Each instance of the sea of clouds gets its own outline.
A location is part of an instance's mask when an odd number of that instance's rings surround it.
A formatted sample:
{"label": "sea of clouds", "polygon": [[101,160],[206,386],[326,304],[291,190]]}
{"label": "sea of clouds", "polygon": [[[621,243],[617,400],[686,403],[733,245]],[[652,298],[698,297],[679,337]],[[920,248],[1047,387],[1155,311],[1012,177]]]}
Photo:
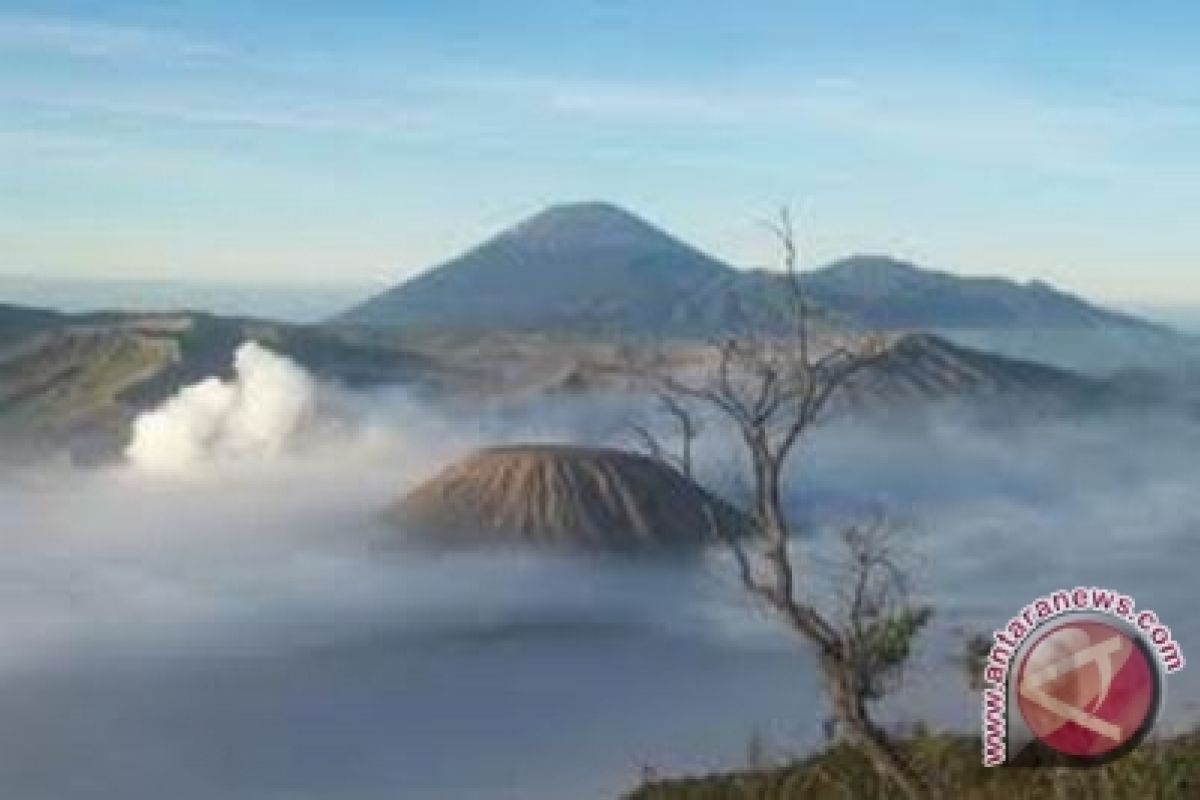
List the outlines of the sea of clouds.
{"label": "sea of clouds", "polygon": [[[268,348],[248,343],[237,352],[233,376],[194,383],[137,419],[121,462],[86,470],[58,465],[4,474],[0,493],[0,794],[25,798],[523,797],[615,796],[649,766],[671,772],[737,765],[752,738],[765,737],[786,754],[819,742],[824,714],[804,650],[742,596],[724,553],[677,565],[551,558],[528,553],[436,555],[377,545],[403,540],[379,515],[396,496],[476,446],[515,439],[621,443],[638,397],[555,398],[488,408],[433,407],[398,389],[363,393],[321,383]],[[881,506],[909,522],[916,591],[938,611],[906,695],[889,706],[890,720],[972,725],[978,712],[952,661],[960,633],[997,625],[1037,594],[1078,583],[1108,585],[1159,611],[1185,650],[1200,640],[1190,568],[1200,557],[1200,478],[1194,468],[1200,435],[1195,422],[1150,412],[1053,421],[988,431],[954,418],[827,426],[803,446],[792,500],[810,519],[841,518]],[[731,442],[710,422],[698,449],[705,478],[729,486]],[[1187,669],[1167,689],[1174,720],[1193,715],[1200,690]],[[836,560],[832,536],[817,534],[803,544],[817,569]]]}

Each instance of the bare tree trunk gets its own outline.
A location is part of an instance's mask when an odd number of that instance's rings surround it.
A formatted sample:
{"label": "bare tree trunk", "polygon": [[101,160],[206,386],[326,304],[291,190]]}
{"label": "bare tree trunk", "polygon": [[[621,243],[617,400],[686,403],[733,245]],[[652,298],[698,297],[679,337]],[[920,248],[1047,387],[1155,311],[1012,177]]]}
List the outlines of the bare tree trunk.
{"label": "bare tree trunk", "polygon": [[837,720],[844,728],[843,734],[868,757],[879,776],[890,781],[910,800],[926,800],[937,796],[935,792],[894,745],[888,735],[871,720],[861,693],[855,686],[856,678],[852,665],[834,652],[821,654],[820,661],[822,673],[827,683],[830,702]]}
{"label": "bare tree trunk", "polygon": [[[812,428],[834,392],[885,355],[881,340],[869,337],[856,344],[831,343],[818,358],[810,350],[807,307],[796,268],[797,254],[790,215],[785,207],[773,229],[782,245],[795,329],[780,336],[769,329],[714,344],[715,361],[704,384],[689,384],[668,371],[660,377],[665,408],[676,417],[684,437],[683,469],[690,474],[691,444],[695,431],[683,400],[700,402],[720,415],[738,431],[753,470],[752,536],[724,530],[715,519],[710,522],[733,552],[744,586],[784,618],[796,634],[816,647],[832,710],[843,729],[843,734],[867,756],[881,781],[896,786],[909,800],[923,800],[937,795],[870,715],[869,702],[882,696],[881,681],[907,659],[907,644],[926,619],[904,604],[898,604],[895,571],[886,554],[855,551],[853,600],[844,620],[835,617],[805,592],[808,566],[789,550],[795,528],[788,518],[786,498],[787,463],[801,440]],[[899,657],[873,651],[865,627],[898,620],[906,643]],[[871,584],[882,573],[883,588]]]}

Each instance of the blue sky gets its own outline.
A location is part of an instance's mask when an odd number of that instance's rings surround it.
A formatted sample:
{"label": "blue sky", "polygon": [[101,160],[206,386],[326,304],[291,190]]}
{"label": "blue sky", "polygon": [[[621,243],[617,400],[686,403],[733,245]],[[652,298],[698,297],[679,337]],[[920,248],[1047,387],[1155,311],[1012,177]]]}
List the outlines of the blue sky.
{"label": "blue sky", "polygon": [[587,2],[156,2],[4,3],[0,10],[0,272],[55,276],[280,281],[387,281],[413,273],[552,201],[613,199],[737,264],[771,262],[771,242],[757,222],[783,201],[798,208],[810,265],[853,252],[887,252],[953,271],[1039,277],[1105,300],[1199,303],[1200,202],[1200,8],[1191,3],[1059,2],[721,2],[662,0]]}

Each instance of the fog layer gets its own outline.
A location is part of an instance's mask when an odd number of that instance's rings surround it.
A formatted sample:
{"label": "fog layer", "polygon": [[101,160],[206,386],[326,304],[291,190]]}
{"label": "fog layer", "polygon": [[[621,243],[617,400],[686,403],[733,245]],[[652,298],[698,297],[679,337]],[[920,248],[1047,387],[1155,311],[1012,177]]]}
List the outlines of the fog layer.
{"label": "fog layer", "polygon": [[[360,396],[322,385],[265,350],[242,350],[234,382],[193,386],[138,421],[126,464],[95,470],[49,468],[5,476],[0,492],[0,795],[25,798],[497,798],[612,797],[636,781],[645,765],[671,773],[739,765],[755,735],[793,753],[819,742],[823,712],[804,650],[743,597],[723,553],[676,565],[566,559],[514,553],[435,556],[373,545],[402,535],[381,525],[377,512],[401,491],[474,446],[499,440],[566,439],[618,442],[628,398],[568,398],[464,415],[423,406],[399,392]],[[889,719],[971,726],[978,714],[951,661],[955,631],[997,626],[1037,594],[1075,584],[1108,585],[1159,611],[1185,649],[1200,640],[1190,568],[1199,557],[1196,459],[1200,430],[1178,418],[1128,415],[986,432],[960,422],[829,426],[803,452],[794,501],[805,517],[823,523],[878,504],[910,519],[918,589],[939,613],[907,691],[888,707]],[[1191,719],[1200,692],[1187,669],[1167,687],[1171,721]],[[727,481],[728,442],[710,425],[700,449],[706,472]],[[811,542],[819,565],[831,559],[830,535],[817,532]]]}

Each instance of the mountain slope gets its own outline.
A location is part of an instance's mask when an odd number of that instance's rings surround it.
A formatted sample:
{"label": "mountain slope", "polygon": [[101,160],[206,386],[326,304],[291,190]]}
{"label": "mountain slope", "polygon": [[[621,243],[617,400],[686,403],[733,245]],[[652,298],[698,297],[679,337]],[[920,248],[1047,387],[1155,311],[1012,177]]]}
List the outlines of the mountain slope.
{"label": "mountain slope", "polygon": [[[399,285],[345,312],[336,322],[425,333],[472,335],[519,332],[588,337],[599,335],[658,338],[705,338],[746,329],[777,331],[790,327],[791,292],[779,272],[738,270],[704,254],[620,208],[603,202],[554,206],[460,256]],[[1200,354],[1196,341],[1165,327],[1094,305],[1040,282],[1019,283],[1007,279],[966,277],[930,270],[883,256],[854,256],[801,275],[814,329],[830,332],[923,330],[941,334],[967,346],[1098,375],[1133,366],[1171,371]]]}
{"label": "mountain slope", "polygon": [[54,311],[38,308],[0,303],[0,348],[16,341],[28,335],[60,325],[65,319],[64,315]]}
{"label": "mountain slope", "polygon": [[736,274],[734,270],[618,207],[603,203],[577,203],[551,207],[460,256],[355,307],[343,314],[338,321],[357,324],[417,328],[602,331],[654,331],[660,329],[680,300],[704,285]]}
{"label": "mountain slope", "polygon": [[814,303],[832,309],[871,328],[892,329],[1013,328],[1077,328],[1121,327],[1146,331],[1162,331],[1162,327],[1129,315],[1103,309],[1038,281],[1023,284],[1001,278],[960,276],[928,269],[884,256],[854,256],[803,275],[803,287]]}
{"label": "mountain slope", "polygon": [[[1098,379],[1030,361],[1009,358],[960,346],[940,336],[922,333],[906,333],[889,336],[883,357],[850,380],[834,397],[835,413],[870,414],[944,408],[947,404],[992,415],[1000,411],[1013,418],[1030,418],[1042,415],[1109,408],[1132,403],[1162,403],[1165,394],[1143,383],[1132,387],[1121,381]],[[514,370],[515,360],[510,356],[506,369],[510,383],[534,387],[551,394],[645,391],[644,374],[630,367],[614,349],[597,347],[588,352],[576,346],[542,350],[525,357],[525,369]],[[675,374],[691,383],[716,381],[716,349],[699,343],[678,341],[657,350],[658,370]],[[812,342],[817,353],[835,342],[821,337]]]}
{"label": "mountain slope", "polygon": [[130,421],[138,412],[154,406],[183,386],[210,376],[229,377],[235,348],[247,340],[255,340],[295,360],[318,377],[351,385],[370,385],[436,378],[440,371],[431,358],[404,349],[386,340],[367,340],[342,331],[196,313],[65,315],[25,308],[9,317],[29,322],[0,343],[0,436],[6,449],[39,452],[63,448],[89,459],[114,453],[127,434]]}
{"label": "mountain slope", "polygon": [[1098,409],[1120,403],[1123,396],[1114,384],[1035,362],[1005,357],[960,346],[936,335],[916,333],[902,335],[890,343],[885,357],[851,380],[840,401],[860,410],[890,410],[950,402],[990,413],[999,410],[1020,417]]}
{"label": "mountain slope", "polygon": [[[30,309],[33,324],[0,347],[0,448],[6,457],[65,449],[87,460],[112,456],[127,439],[131,419],[186,385],[212,375],[229,377],[234,350],[245,340],[255,340],[297,361],[316,376],[352,385],[407,383],[450,399],[535,397],[580,392],[623,392],[637,389],[636,377],[630,374],[629,345],[611,341],[517,333],[423,342],[419,351],[384,332],[301,326],[190,313],[147,315],[100,314],[43,316]],[[1019,417],[1135,402],[1142,407],[1170,395],[1153,381],[1133,375],[1119,381],[1096,380],[1046,366],[971,350],[932,335],[907,334],[894,337],[885,360],[859,377],[838,402],[846,411],[875,413],[929,407],[948,401]],[[667,363],[686,370],[704,366],[712,351],[693,338],[662,342]]]}
{"label": "mountain slope", "polygon": [[1200,360],[1200,341],[1162,325],[1093,304],[1038,281],[1020,283],[1000,278],[960,276],[926,269],[882,256],[855,256],[803,275],[806,294],[818,305],[872,330],[920,330],[934,332],[965,346],[1099,376],[1135,367],[1172,374]]}

